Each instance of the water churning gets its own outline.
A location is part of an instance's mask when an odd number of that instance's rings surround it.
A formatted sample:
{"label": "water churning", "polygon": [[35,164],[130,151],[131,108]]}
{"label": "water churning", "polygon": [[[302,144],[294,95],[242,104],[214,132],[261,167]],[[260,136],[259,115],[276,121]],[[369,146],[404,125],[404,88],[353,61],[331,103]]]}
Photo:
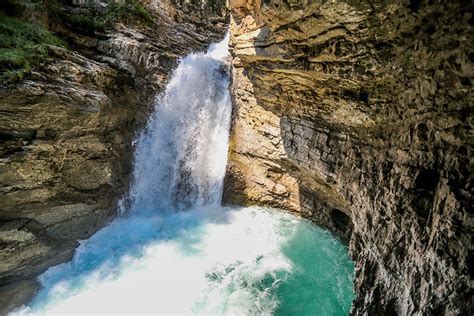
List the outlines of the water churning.
{"label": "water churning", "polygon": [[134,179],[124,214],[80,245],[71,261],[49,269],[40,278],[43,287],[31,303],[15,311],[14,314],[89,313],[161,313],[235,315],[275,314],[288,315],[343,315],[348,313],[353,294],[352,289],[353,266],[347,255],[347,251],[335,237],[305,221],[280,211],[258,208],[221,207],[220,202],[226,162],[228,134],[231,112],[228,67],[226,63],[228,37],[222,42],[211,47],[207,53],[191,54],[181,61],[163,94],[156,99],[156,110],[136,144]]}

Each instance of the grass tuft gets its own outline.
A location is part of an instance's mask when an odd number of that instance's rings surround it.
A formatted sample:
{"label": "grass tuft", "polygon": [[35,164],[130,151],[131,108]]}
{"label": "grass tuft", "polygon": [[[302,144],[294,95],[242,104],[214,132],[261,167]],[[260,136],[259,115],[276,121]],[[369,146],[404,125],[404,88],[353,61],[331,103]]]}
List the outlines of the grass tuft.
{"label": "grass tuft", "polygon": [[68,1],[64,0],[0,0],[0,84],[9,85],[21,81],[36,66],[40,65],[48,60],[48,45],[65,46],[65,42],[39,23],[34,22],[40,20],[42,15],[48,17],[50,27],[65,26],[70,30],[81,34],[94,35],[98,31],[103,31],[117,21],[148,26],[154,25],[154,20],[143,4],[136,0],[121,0],[109,1],[107,6],[100,6],[96,0],[87,0],[86,4],[76,11],[67,5]]}
{"label": "grass tuft", "polygon": [[0,14],[0,79],[2,83],[8,84],[17,82],[22,80],[27,73],[34,67],[45,61],[48,57],[48,45],[64,46],[64,42],[52,33],[39,24],[23,21],[13,17],[9,17]]}

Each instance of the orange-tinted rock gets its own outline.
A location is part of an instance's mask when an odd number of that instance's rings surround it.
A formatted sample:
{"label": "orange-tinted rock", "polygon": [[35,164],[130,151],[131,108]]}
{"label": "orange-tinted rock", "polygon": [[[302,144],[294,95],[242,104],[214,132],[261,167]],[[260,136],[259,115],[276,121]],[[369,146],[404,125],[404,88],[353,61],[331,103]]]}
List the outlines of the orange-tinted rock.
{"label": "orange-tinted rock", "polygon": [[270,205],[290,210],[329,228],[349,241],[351,254],[356,263],[354,314],[385,315],[396,314],[469,314],[472,310],[473,243],[472,132],[473,76],[472,57],[473,51],[472,6],[462,1],[439,3],[420,1],[311,1],[269,0],[265,1],[234,1],[239,5],[232,9],[231,40],[234,65],[232,88],[234,107],[224,198],[227,203]]}

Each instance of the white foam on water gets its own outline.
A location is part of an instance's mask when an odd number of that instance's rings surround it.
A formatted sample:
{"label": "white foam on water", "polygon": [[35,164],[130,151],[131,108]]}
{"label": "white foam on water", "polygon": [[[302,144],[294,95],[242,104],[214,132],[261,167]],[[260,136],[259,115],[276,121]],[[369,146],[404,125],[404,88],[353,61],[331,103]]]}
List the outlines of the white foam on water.
{"label": "white foam on water", "polygon": [[213,313],[226,314],[269,313],[277,306],[276,299],[264,290],[254,288],[269,272],[290,270],[291,265],[281,252],[280,245],[284,237],[277,234],[278,216],[252,209],[227,209],[220,207],[227,152],[227,145],[231,108],[228,86],[229,80],[226,59],[228,55],[228,35],[224,41],[211,47],[207,53],[192,54],[181,60],[163,94],[156,99],[156,110],[145,130],[137,141],[134,165],[134,179],[129,198],[128,217],[119,218],[82,243],[71,261],[52,268],[39,277],[43,288],[30,305],[14,312],[20,314],[113,313]]}
{"label": "white foam on water", "polygon": [[302,222],[285,213],[257,208],[225,208],[220,206],[227,153],[227,145],[231,111],[229,91],[227,36],[224,41],[211,47],[207,53],[192,54],[181,60],[163,94],[157,98],[156,109],[145,130],[137,140],[133,172],[134,178],[129,197],[120,205],[128,216],[118,218],[79,245],[72,260],[49,269],[38,278],[43,287],[30,304],[13,311],[13,315],[89,314],[131,314],[146,313],[179,314],[258,315],[270,315],[276,311],[280,303],[277,290],[297,267],[284,252],[285,246],[299,228]]}
{"label": "white foam on water", "polygon": [[[229,315],[270,314],[278,306],[278,298],[270,292],[272,284],[263,289],[258,286],[269,274],[291,272],[292,264],[281,251],[281,246],[291,235],[291,230],[282,230],[281,223],[288,215],[255,208],[233,209],[197,209],[190,213],[177,213],[161,217],[136,217],[117,220],[81,244],[73,260],[50,269],[39,278],[45,287],[30,306],[17,311],[17,315],[114,313],[225,314]],[[293,220],[295,228],[298,222]]]}

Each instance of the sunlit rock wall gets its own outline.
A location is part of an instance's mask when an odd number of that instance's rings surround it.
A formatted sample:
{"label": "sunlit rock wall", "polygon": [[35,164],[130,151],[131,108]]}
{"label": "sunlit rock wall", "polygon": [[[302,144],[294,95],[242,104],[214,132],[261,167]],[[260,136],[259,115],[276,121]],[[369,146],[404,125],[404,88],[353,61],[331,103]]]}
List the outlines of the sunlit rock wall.
{"label": "sunlit rock wall", "polygon": [[463,1],[351,1],[231,0],[231,38],[234,69],[232,88],[234,108],[224,199],[227,203],[271,205],[295,212],[333,230],[349,242],[350,253],[356,263],[354,314],[384,315],[399,314],[434,315],[471,313],[473,306],[472,292],[474,267],[472,234],[474,226],[472,185],[473,103],[473,5]]}

